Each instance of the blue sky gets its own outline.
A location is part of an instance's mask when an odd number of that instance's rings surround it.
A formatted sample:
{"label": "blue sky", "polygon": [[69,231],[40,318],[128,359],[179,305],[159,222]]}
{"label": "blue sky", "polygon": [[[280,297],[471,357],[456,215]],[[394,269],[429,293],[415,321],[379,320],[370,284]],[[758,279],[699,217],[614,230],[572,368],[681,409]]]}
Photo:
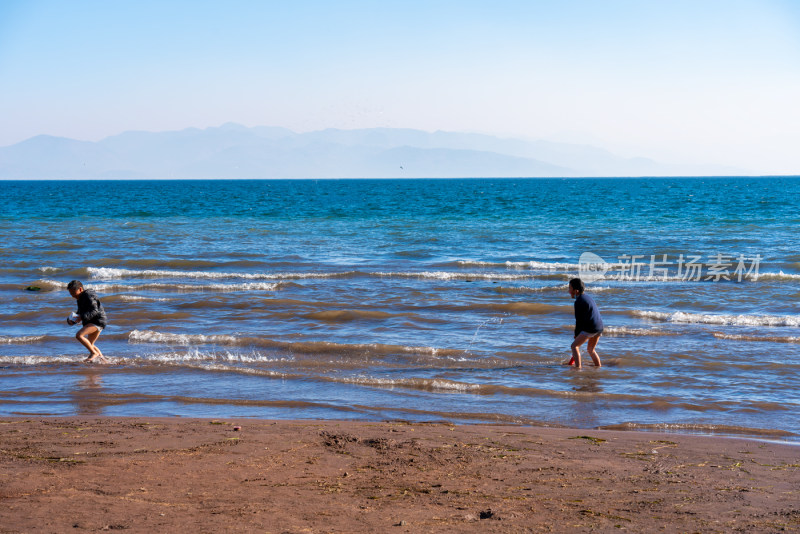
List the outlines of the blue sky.
{"label": "blue sky", "polygon": [[396,127],[473,132],[528,138],[591,143],[625,156],[648,156],[663,162],[724,164],[743,167],[758,173],[800,173],[800,2],[786,0],[556,1],[294,1],[69,1],[3,0],[0,4],[0,147],[43,133],[93,141],[128,130],[166,130],[214,126],[230,121],[248,125],[283,126],[300,132],[328,128]]}

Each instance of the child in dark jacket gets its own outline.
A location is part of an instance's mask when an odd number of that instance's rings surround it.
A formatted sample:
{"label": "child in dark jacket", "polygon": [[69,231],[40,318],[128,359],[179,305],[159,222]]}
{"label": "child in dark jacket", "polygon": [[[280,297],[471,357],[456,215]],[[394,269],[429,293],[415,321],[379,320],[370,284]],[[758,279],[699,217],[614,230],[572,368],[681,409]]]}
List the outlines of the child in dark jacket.
{"label": "child in dark jacket", "polygon": [[587,351],[596,367],[601,367],[601,361],[595,349],[597,343],[603,331],[603,322],[597,306],[591,296],[584,294],[585,286],[580,278],[570,279],[568,291],[571,297],[575,299],[574,309],[576,323],[574,333],[574,340],[571,345],[572,359],[564,363],[580,368],[581,364],[580,346],[587,341]]}
{"label": "child in dark jacket", "polygon": [[[76,335],[76,339],[89,350],[89,356],[83,361],[92,362],[99,360],[107,364],[108,361],[97,347],[95,343],[100,334],[107,324],[105,311],[100,301],[93,291],[84,289],[82,283],[76,279],[68,284],[67,288],[71,296],[76,299],[78,308],[77,313],[83,326]],[[78,321],[67,319],[68,324],[73,325]]]}

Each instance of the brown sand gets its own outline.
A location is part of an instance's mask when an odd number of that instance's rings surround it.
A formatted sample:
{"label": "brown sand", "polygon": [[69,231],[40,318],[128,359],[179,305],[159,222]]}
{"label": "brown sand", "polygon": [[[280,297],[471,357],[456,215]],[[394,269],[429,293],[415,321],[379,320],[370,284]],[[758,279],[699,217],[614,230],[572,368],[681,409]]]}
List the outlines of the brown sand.
{"label": "brown sand", "polygon": [[0,532],[76,532],[120,529],[135,532],[613,532],[621,530],[640,532],[800,532],[800,446],[733,439],[666,434],[498,426],[317,421],[207,420],[135,418],[84,418],[28,419],[0,419]]}

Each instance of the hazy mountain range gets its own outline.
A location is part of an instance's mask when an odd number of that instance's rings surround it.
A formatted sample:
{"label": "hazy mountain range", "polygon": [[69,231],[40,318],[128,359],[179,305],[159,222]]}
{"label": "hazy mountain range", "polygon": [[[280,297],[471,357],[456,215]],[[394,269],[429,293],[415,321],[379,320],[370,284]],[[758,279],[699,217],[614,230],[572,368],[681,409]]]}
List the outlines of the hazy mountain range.
{"label": "hazy mountain range", "polygon": [[381,128],[350,130],[329,129],[301,134],[277,127],[247,127],[230,123],[219,127],[162,132],[127,132],[95,142],[42,135],[0,149],[0,178],[10,179],[257,178],[353,178],[520,177],[737,175],[746,174],[744,170],[717,166],[686,166],[662,164],[646,158],[623,158],[593,146],[492,137],[488,135]]}

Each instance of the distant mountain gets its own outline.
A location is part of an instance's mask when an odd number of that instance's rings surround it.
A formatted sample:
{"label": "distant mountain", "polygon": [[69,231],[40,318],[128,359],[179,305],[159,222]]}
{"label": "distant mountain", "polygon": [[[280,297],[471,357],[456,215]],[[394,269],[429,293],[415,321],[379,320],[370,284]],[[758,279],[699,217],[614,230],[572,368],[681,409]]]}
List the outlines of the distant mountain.
{"label": "distant mountain", "polygon": [[540,141],[498,138],[493,136],[439,131],[432,133],[417,130],[379,128],[351,130],[330,129],[300,134],[282,128],[245,126],[229,123],[218,127],[162,132],[126,132],[95,143],[42,135],[0,149],[0,179],[185,178],[334,178],[519,177],[630,176],[659,176],[745,174],[742,170],[718,167],[687,167],[661,164],[645,158],[624,159],[597,147]]}

